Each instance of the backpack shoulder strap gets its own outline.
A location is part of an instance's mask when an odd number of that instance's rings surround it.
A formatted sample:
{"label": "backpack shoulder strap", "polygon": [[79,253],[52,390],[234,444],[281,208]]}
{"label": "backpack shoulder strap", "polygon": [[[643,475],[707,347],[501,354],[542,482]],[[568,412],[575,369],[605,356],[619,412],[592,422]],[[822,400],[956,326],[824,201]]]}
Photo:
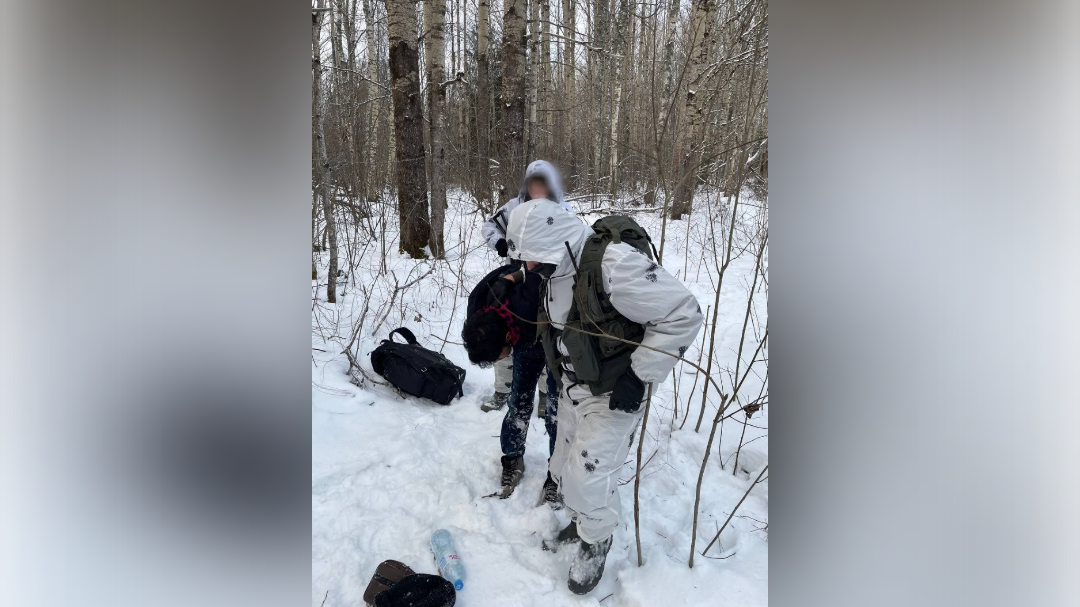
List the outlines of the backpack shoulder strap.
{"label": "backpack shoulder strap", "polygon": [[414,334],[408,328],[400,327],[390,332],[388,336],[389,341],[393,341],[393,335],[398,334],[402,336],[406,341],[408,343],[413,345],[417,344],[417,340]]}
{"label": "backpack shoulder strap", "polygon": [[605,312],[603,304],[607,298],[603,288],[602,260],[607,247],[613,240],[613,233],[605,230],[599,230],[587,239],[581,253],[575,287],[575,297],[571,308],[576,308],[577,314],[581,320],[594,323],[601,319]]}

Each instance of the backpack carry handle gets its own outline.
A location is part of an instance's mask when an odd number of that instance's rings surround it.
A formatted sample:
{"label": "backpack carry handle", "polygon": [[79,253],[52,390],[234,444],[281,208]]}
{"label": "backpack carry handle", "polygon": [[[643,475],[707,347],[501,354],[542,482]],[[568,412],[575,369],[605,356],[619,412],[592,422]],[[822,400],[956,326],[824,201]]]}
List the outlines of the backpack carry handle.
{"label": "backpack carry handle", "polygon": [[408,343],[412,345],[417,345],[417,340],[414,334],[408,328],[400,327],[390,332],[388,339],[393,343],[393,334],[400,334],[406,341]]}

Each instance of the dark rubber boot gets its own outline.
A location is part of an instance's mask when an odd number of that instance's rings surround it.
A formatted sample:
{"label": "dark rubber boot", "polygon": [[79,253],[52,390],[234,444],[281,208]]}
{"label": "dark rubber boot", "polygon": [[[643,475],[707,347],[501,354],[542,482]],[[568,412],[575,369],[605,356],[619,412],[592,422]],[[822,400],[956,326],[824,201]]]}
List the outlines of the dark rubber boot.
{"label": "dark rubber boot", "polygon": [[542,541],[542,548],[547,551],[556,552],[563,546],[580,541],[575,521],[568,524],[568,526],[561,530],[559,534],[554,539]]}
{"label": "dark rubber boot", "polygon": [[574,594],[583,595],[593,590],[600,580],[603,574],[607,554],[611,547],[613,537],[609,538],[591,545],[582,540],[579,544],[579,551],[570,569],[568,583],[569,588]]}
{"label": "dark rubber boot", "polygon": [[542,490],[542,501],[555,510],[561,510],[563,507],[563,502],[558,490],[558,486],[552,478],[549,471]]}
{"label": "dark rubber boot", "polygon": [[500,498],[505,499],[509,497],[520,481],[523,476],[525,468],[523,458],[503,455],[501,459],[503,469],[501,479],[502,492]]}
{"label": "dark rubber boot", "polygon": [[495,392],[489,400],[481,404],[481,409],[485,412],[501,410],[508,402],[510,397],[510,393]]}

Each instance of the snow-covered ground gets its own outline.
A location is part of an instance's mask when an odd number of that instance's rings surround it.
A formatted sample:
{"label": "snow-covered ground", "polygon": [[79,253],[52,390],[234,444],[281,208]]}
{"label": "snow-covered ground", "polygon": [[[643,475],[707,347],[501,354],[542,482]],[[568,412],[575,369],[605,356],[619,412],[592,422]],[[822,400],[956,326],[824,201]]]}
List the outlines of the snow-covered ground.
{"label": "snow-covered ground", "polygon": [[[725,422],[719,452],[715,442],[703,483],[694,569],[687,567],[696,483],[718,397],[712,389],[700,432],[695,432],[704,382],[689,365],[679,364],[654,397],[644,445],[640,501],[642,566],[638,568],[634,531],[633,494],[637,444],[621,472],[623,514],[600,586],[584,598],[572,594],[565,586],[573,549],[554,554],[541,550],[541,540],[553,536],[567,521],[538,501],[546,470],[547,440],[542,420],[534,418],[528,435],[525,478],[510,499],[484,498],[499,488],[501,412],[483,413],[478,404],[492,391],[493,371],[470,366],[459,337],[468,290],[499,261],[479,237],[480,216],[461,193],[455,193],[447,213],[447,260],[438,262],[403,258],[396,253],[396,219],[387,222],[387,267],[380,273],[381,244],[364,233],[352,244],[341,242],[341,266],[347,269],[349,251],[359,264],[334,305],[325,303],[325,288],[319,288],[312,315],[312,605],[362,606],[362,594],[379,561],[398,559],[419,572],[438,573],[427,541],[434,529],[447,528],[452,532],[468,575],[457,602],[462,607],[594,605],[614,606],[703,605],[758,606],[768,602],[768,480],[757,485],[707,556],[699,555],[768,461],[768,407],[754,415],[746,429],[737,474],[733,475],[734,453],[744,430],[742,413]],[[379,379],[371,370],[368,354],[394,328],[407,325],[425,346],[439,351],[468,371],[463,396],[445,407],[423,400],[399,397],[391,388],[365,380],[351,384],[344,348],[357,325],[361,328],[353,349],[370,379]],[[712,234],[722,259],[721,227],[716,195],[700,194],[692,222],[669,222],[663,266],[688,284],[704,311],[713,305],[717,267],[713,260]],[[713,369],[729,391],[753,271],[755,250],[746,250],[733,262],[723,281]],[[760,282],[754,309],[755,328],[748,331],[742,359],[749,361],[767,318],[767,295]],[[743,200],[734,246],[738,252],[761,210],[756,200]],[[766,366],[759,362],[739,393],[747,403],[761,392]],[[633,213],[658,243],[661,231],[658,212]],[[701,335],[684,357],[696,361],[703,340]],[[718,215],[714,226],[707,220],[709,203]],[[679,381],[677,417],[672,385]],[[319,281],[326,282],[324,257]],[[412,286],[394,291],[429,272]],[[370,228],[379,233],[377,216]],[[683,427],[688,401],[690,418]]]}

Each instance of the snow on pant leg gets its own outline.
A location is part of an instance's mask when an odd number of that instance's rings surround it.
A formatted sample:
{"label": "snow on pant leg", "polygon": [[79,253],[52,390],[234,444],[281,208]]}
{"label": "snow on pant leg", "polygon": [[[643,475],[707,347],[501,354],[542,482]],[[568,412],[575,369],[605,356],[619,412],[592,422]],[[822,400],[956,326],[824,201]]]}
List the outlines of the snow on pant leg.
{"label": "snow on pant leg", "polygon": [[533,412],[537,382],[544,365],[544,356],[542,346],[535,344],[513,349],[513,376],[510,397],[500,436],[503,455],[518,457],[523,456],[531,416]]}
{"label": "snow on pant leg", "polygon": [[564,384],[564,389],[553,391],[557,396],[559,414],[555,436],[554,447],[549,462],[549,471],[557,484],[562,485],[562,475],[571,450],[574,439],[577,420],[577,409],[568,395]]}
{"label": "snow on pant leg", "polygon": [[556,446],[558,422],[558,413],[559,397],[555,379],[552,373],[545,368],[546,376],[546,380],[541,382],[541,386],[546,386],[546,390],[541,390],[541,397],[542,401],[541,406],[545,406],[545,425],[549,439],[549,455],[553,455]]}
{"label": "snow on pant leg", "polygon": [[[618,493],[618,472],[624,464],[630,448],[630,442],[642,415],[641,411],[633,413],[610,409],[608,405],[610,394],[599,396],[591,396],[578,400],[577,406],[571,405],[577,418],[576,428],[563,466],[561,490],[566,506],[577,514],[578,531],[585,542],[594,543],[608,538],[620,522],[621,505]],[[562,413],[565,421],[568,412],[564,406]]]}
{"label": "snow on pant leg", "polygon": [[496,361],[493,365],[495,378],[494,385],[495,391],[501,393],[509,393],[512,387],[513,371],[514,364],[512,355]]}

